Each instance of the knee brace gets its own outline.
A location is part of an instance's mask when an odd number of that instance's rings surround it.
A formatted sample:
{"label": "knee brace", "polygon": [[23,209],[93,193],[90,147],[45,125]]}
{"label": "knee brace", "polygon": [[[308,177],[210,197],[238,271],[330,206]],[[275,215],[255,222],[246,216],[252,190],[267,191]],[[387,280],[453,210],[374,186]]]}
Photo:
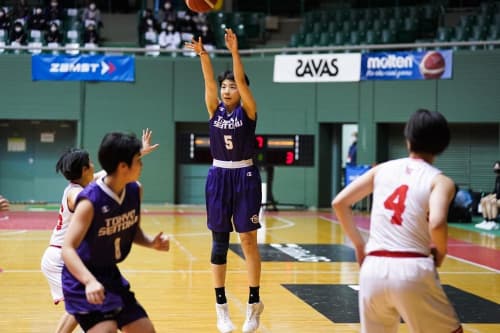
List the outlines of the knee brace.
{"label": "knee brace", "polygon": [[226,264],[227,260],[227,254],[229,247],[229,232],[212,232],[213,238],[211,257],[211,263],[217,265],[222,265]]}

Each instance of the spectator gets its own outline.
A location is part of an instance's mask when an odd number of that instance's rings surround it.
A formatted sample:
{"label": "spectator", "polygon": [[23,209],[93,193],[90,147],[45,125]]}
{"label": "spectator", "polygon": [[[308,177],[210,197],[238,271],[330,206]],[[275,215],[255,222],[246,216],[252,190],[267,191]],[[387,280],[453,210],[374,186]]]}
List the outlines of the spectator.
{"label": "spectator", "polygon": [[356,166],[357,164],[357,132],[353,132],[352,137],[353,135],[353,141],[350,146],[348,152],[348,154],[346,164],[348,166]]}
{"label": "spectator", "polygon": [[181,43],[181,37],[180,32],[176,30],[173,22],[162,22],[161,25],[162,29],[158,37],[158,42],[160,47],[171,50],[178,49]]}
{"label": "spectator", "polygon": [[175,22],[176,20],[176,13],[173,8],[172,4],[170,0],[167,0],[160,9],[158,13],[158,22],[160,22],[160,24],[164,22]]}
{"label": "spectator", "polygon": [[93,23],[92,23],[87,26],[86,27],[83,36],[83,40],[84,44],[99,44],[100,38],[97,30],[97,26]]}
{"label": "spectator", "polygon": [[144,37],[145,32],[150,31],[154,31],[158,34],[158,23],[153,14],[153,11],[150,9],[146,9],[143,13],[143,15],[139,24],[139,31],[142,37],[143,35]]}
{"label": "spectator", "polygon": [[16,21],[14,24],[12,31],[11,29],[10,39],[10,43],[17,43],[20,45],[26,45],[27,40],[27,36],[22,23],[20,22],[22,21]]}
{"label": "spectator", "polygon": [[45,35],[45,42],[48,44],[54,43],[61,44],[63,43],[63,35],[62,35],[60,30],[58,24],[54,22],[53,21],[50,25],[48,30]]}
{"label": "spectator", "polygon": [[10,207],[10,204],[8,200],[2,196],[0,194],[0,211],[8,211]]}
{"label": "spectator", "polygon": [[46,20],[49,24],[54,21],[60,25],[58,26],[61,26],[64,15],[62,10],[59,6],[59,4],[57,0],[51,0],[49,7],[46,10]]}
{"label": "spectator", "polygon": [[83,9],[82,15],[81,19],[85,27],[92,23],[98,28],[102,28],[103,26],[100,10],[96,7],[96,3],[93,1],[91,1],[88,6]]}
{"label": "spectator", "polygon": [[488,230],[494,230],[499,229],[499,225],[496,222],[498,215],[500,203],[500,159],[494,163],[493,171],[495,172],[496,176],[494,188],[492,192],[481,199],[480,204],[481,209],[484,220],[482,222],[475,225],[478,228]]}
{"label": "spectator", "polygon": [[20,20],[24,26],[30,14],[30,8],[28,4],[27,5],[26,0],[19,0],[19,1],[13,8],[12,14],[12,18],[15,22],[16,21]]}
{"label": "spectator", "polygon": [[44,15],[43,14],[43,9],[40,7],[35,7],[34,11],[33,9],[33,14],[28,17],[27,28],[30,30],[38,30],[42,31],[46,29],[47,25],[46,19]]}
{"label": "spectator", "polygon": [[10,27],[10,20],[7,13],[4,8],[0,7],[0,30],[2,30],[9,31]]}
{"label": "spectator", "polygon": [[212,30],[208,24],[205,23],[200,26],[199,36],[203,38],[202,39],[207,50],[215,48],[216,43],[214,34]]}

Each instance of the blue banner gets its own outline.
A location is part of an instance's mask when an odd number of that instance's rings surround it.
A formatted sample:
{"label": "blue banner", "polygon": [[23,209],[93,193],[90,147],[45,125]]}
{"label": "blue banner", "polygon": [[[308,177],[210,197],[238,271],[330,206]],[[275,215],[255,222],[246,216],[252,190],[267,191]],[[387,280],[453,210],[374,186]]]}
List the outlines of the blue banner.
{"label": "blue banner", "polygon": [[431,50],[422,52],[385,52],[363,53],[361,63],[361,80],[415,80],[438,79],[450,79],[452,76],[452,50],[441,51],[437,50]]}
{"label": "blue banner", "polygon": [[32,56],[32,80],[51,80],[62,81],[66,80],[71,81],[104,81],[127,82],[134,82],[135,78],[135,58],[131,56],[103,55],[80,55],[76,56],[62,55],[48,55],[40,54]]}

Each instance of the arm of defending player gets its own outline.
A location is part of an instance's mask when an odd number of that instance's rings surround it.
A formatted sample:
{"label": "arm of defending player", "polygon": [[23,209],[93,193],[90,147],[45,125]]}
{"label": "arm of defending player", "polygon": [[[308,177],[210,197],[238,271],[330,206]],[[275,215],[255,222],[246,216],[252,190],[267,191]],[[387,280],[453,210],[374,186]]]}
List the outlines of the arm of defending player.
{"label": "arm of defending player", "polygon": [[200,58],[205,85],[205,101],[208,113],[210,118],[212,118],[217,107],[219,102],[218,98],[217,83],[215,79],[214,74],[212,63],[209,55],[204,48],[201,37],[199,37],[197,41],[193,38],[191,42],[186,42],[185,47],[194,51]]}
{"label": "arm of defending player", "polygon": [[93,216],[93,207],[90,201],[84,199],[78,203],[73,216],[66,235],[65,236],[62,251],[62,257],[67,268],[75,278],[85,285],[87,301],[92,304],[100,304],[104,301],[105,295],[104,288],[101,284],[86,267],[79,256],[76,250],[82,241],[90,226]]}
{"label": "arm of defending player", "polygon": [[455,192],[455,184],[451,179],[440,173],[434,180],[429,201],[429,230],[434,248],[436,249],[432,251],[434,255],[434,259],[436,267],[440,267],[447,253],[447,242],[448,234],[447,221],[448,209]]}
{"label": "arm of defending player", "polygon": [[238,42],[236,34],[230,29],[226,29],[225,40],[226,46],[232,55],[233,63],[233,71],[235,79],[236,84],[240,95],[243,107],[247,115],[250,119],[255,120],[256,116],[257,109],[256,102],[250,89],[246,82],[245,77],[244,67],[238,50]]}
{"label": "arm of defending player", "polygon": [[365,241],[358,230],[354,221],[353,220],[352,207],[354,204],[370,194],[373,190],[373,180],[377,167],[371,169],[356,179],[346,187],[336,196],[332,202],[332,206],[338,219],[341,224],[344,231],[353,243],[356,253],[357,260],[360,266],[363,263],[365,255],[364,251]]}

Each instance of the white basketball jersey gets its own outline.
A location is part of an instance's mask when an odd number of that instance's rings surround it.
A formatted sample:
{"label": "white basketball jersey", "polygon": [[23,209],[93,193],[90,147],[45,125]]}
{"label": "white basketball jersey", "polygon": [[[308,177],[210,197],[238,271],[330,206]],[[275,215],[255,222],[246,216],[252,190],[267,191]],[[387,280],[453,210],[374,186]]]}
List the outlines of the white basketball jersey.
{"label": "white basketball jersey", "polygon": [[83,187],[77,184],[73,183],[69,183],[65,189],[61,200],[61,204],[58,215],[56,227],[53,230],[50,241],[50,245],[61,246],[63,245],[64,238],[66,233],[69,226],[70,220],[73,214],[73,212],[69,210],[67,203],[67,197],[69,191],[75,188],[83,189]]}
{"label": "white basketball jersey", "polygon": [[377,171],[374,178],[373,206],[371,214],[370,236],[366,246],[366,253],[378,250],[416,252],[429,255],[431,239],[428,227],[428,220],[429,200],[433,178],[442,172],[422,159],[406,158],[385,162]]}

